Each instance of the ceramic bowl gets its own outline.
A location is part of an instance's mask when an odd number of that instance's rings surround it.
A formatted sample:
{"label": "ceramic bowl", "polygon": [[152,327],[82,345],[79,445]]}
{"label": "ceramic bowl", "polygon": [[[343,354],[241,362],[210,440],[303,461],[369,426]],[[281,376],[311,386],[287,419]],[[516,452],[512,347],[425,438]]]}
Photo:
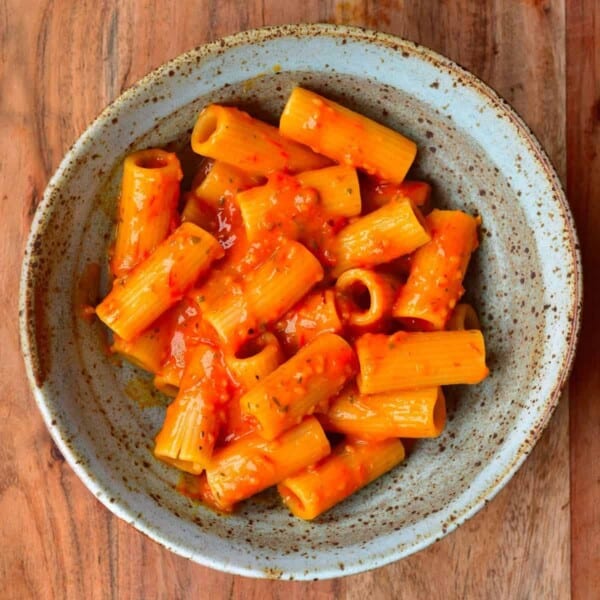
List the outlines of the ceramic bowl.
{"label": "ceramic bowl", "polygon": [[[474,514],[507,483],[531,450],[553,412],[573,358],[580,313],[581,271],[574,225],[556,173],[534,136],[505,102],[471,74],[434,52],[389,35],[330,25],[298,25],[244,32],[190,51],[156,70],[123,94],[98,117],[68,153],[50,182],[34,220],[22,272],[21,305],[22,347],[34,395],[55,443],[92,493],[114,513],[171,550],[204,565],[238,574],[289,579],[325,578],[359,572],[400,559],[438,540]],[[165,407],[133,400],[149,400],[149,384],[140,371],[106,356],[106,338],[101,326],[82,319],[75,308],[91,264],[98,263],[105,272],[107,247],[113,226],[120,165],[125,155],[133,150],[170,143],[185,149],[198,110],[210,102],[233,103],[260,117],[276,121],[291,87],[300,83],[390,126],[418,142],[419,156],[412,173],[433,183],[435,204],[482,215],[481,245],[468,272],[468,298],[478,309],[489,350],[490,377],[481,385],[451,389],[449,423],[441,439],[418,442],[407,462],[312,523],[293,519],[274,494],[267,493],[244,504],[233,516],[222,517],[175,492],[178,473],[153,459],[151,450]]]}

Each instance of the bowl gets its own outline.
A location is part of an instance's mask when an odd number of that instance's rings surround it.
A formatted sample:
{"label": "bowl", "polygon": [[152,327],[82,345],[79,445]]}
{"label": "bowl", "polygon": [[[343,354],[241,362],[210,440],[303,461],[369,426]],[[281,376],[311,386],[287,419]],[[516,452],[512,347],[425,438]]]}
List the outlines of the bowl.
{"label": "bowl", "polygon": [[[300,24],[243,32],[193,50],[164,65],[137,83],[101,113],[66,155],[47,188],[34,220],[23,266],[20,304],[22,346],[31,387],[50,433],[72,468],[97,498],[120,517],[172,551],[207,566],[242,575],[296,579],[326,578],[360,572],[400,559],[436,541],[473,515],[507,483],[531,450],[553,412],[572,361],[578,331],[581,297],[581,268],[574,225],[556,173],[536,139],[507,103],[471,74],[433,51],[389,35],[342,26]],[[106,291],[106,252],[114,221],[120,166],[125,155],[133,150],[166,144],[186,150],[196,114],[208,102],[234,103],[259,117],[275,122],[294,83],[304,85],[396,129],[416,141],[420,151],[412,173],[434,184],[434,204],[481,214],[481,243],[468,274],[468,298],[479,311],[488,348],[491,376],[481,385],[449,389],[449,425],[440,439],[419,442],[405,463],[312,523],[294,519],[271,492],[247,502],[233,516],[221,516],[175,492],[178,474],[152,457],[153,440],[165,410],[141,371],[106,355],[106,335],[99,323],[83,319],[77,309],[82,297],[93,293],[96,265],[100,265],[101,290]]]}

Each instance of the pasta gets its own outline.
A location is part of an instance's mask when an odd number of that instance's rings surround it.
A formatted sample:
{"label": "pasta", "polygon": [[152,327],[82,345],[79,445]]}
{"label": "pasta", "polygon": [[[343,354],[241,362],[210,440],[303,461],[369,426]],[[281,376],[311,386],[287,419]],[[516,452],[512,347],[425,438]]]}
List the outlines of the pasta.
{"label": "pasta", "polygon": [[[199,343],[210,341],[210,336],[207,332],[199,308],[189,293],[171,309],[160,318],[156,323],[167,323],[165,334],[166,348],[159,371],[155,371],[154,385],[161,391],[169,396],[176,397],[186,363],[186,357],[187,351]],[[156,326],[154,324],[136,339],[142,339]]]}
{"label": "pasta", "polygon": [[321,211],[318,194],[313,188],[305,188],[300,185],[296,178],[279,173],[270,178],[266,185],[253,188],[237,195],[236,201],[240,208],[248,241],[253,242],[259,240],[267,232],[293,239],[299,239],[312,222],[320,219]]}
{"label": "pasta", "polygon": [[108,266],[113,277],[110,293],[96,306],[81,310],[81,315],[96,316],[113,332],[111,350],[154,376],[154,386],[172,399],[155,434],[154,457],[181,474],[175,489],[218,511],[231,512],[240,502],[274,485],[286,506],[298,518],[312,520],[405,460],[404,439],[430,439],[442,435],[446,422],[445,385],[480,383],[487,375],[485,342],[473,306],[459,303],[470,258],[477,246],[479,219],[459,210],[430,210],[431,186],[426,182],[405,178],[416,154],[416,145],[400,134],[308,90],[294,88],[276,129],[233,107],[211,104],[202,109],[191,135],[191,148],[203,157],[196,172],[188,172],[184,153],[185,179],[177,155],[160,149],[141,150],[125,158],[115,242]]}
{"label": "pasta", "polygon": [[118,335],[129,342],[182,297],[202,274],[206,272],[214,259],[223,257],[223,250],[215,238],[194,224],[184,223],[168,238],[126,279],[116,280],[110,293],[96,308],[97,316]]}
{"label": "pasta", "polygon": [[343,338],[334,334],[324,333],[317,337],[248,392],[241,397],[240,402],[242,411],[256,418],[260,425],[260,434],[271,441],[284,431],[297,424],[304,416],[312,413],[320,402],[327,400],[336,394],[355,370],[353,350]]}
{"label": "pasta", "polygon": [[416,144],[398,133],[315,93],[297,86],[292,92],[285,107],[280,120],[280,132],[287,137],[310,147],[315,151],[332,159],[339,163],[361,168],[368,173],[395,183],[401,183],[416,156]]}
{"label": "pasta", "polygon": [[239,192],[261,183],[262,178],[249,175],[233,165],[220,161],[215,161],[210,165],[207,174],[199,180],[196,178],[192,184],[192,194],[197,198],[216,209],[225,197],[233,197]]}
{"label": "pasta", "polygon": [[215,454],[206,472],[207,480],[219,508],[225,509],[230,508],[236,503],[274,485],[304,468],[315,463],[330,452],[330,445],[320,424],[314,417],[309,417],[295,427],[287,431],[275,441],[269,441],[256,434],[250,434],[224,447]]}
{"label": "pasta", "polygon": [[206,306],[203,316],[214,328],[223,344],[230,348],[235,352],[246,339],[260,332],[268,323],[278,320],[290,307],[307,293],[323,276],[323,269],[317,260],[302,244],[289,240],[283,240],[281,244],[256,270],[249,274],[242,286],[232,289],[230,293],[213,306]]}
{"label": "pasta", "polygon": [[400,440],[392,439],[379,442],[369,442],[354,440],[344,442],[318,464],[284,480],[277,486],[284,502],[293,514],[302,519],[311,520],[363,487],[401,462],[405,455],[404,448]]}
{"label": "pasta", "polygon": [[215,210],[221,206],[226,198],[233,198],[239,192],[259,183],[261,178],[253,177],[231,165],[220,161],[214,161],[208,168],[208,173],[199,172],[201,177],[199,181],[197,176],[192,184],[192,192],[187,194],[182,216],[182,221],[190,221],[206,229],[211,228]]}
{"label": "pasta", "polygon": [[371,440],[381,440],[393,438],[426,438],[439,436],[443,430],[446,418],[445,399],[441,387],[433,387],[408,390],[400,390],[370,395],[361,395],[354,386],[347,386],[332,402],[326,414],[318,416],[326,430]]}
{"label": "pasta", "polygon": [[338,279],[336,283],[336,290],[342,306],[341,312],[345,321],[355,327],[372,329],[384,323],[391,315],[391,310],[399,285],[399,280],[392,276],[365,269],[354,268],[344,272]]}
{"label": "pasta", "polygon": [[161,370],[163,362],[166,358],[170,347],[171,335],[171,315],[167,312],[147,329],[131,341],[126,341],[115,334],[113,343],[110,350],[119,354],[137,366],[152,373],[157,373]]}
{"label": "pasta", "polygon": [[228,381],[225,375],[223,361],[220,352],[211,346],[201,343],[190,351],[178,395],[168,408],[163,426],[156,438],[155,455],[159,458],[178,461],[178,468],[198,475],[209,464],[219,431],[218,407],[228,401]]}
{"label": "pasta", "polygon": [[293,354],[321,333],[340,333],[342,329],[342,323],[339,316],[334,289],[323,289],[311,293],[307,295],[284,315],[281,319],[274,324],[274,329],[288,354]]}
{"label": "pasta", "polygon": [[361,393],[369,394],[430,386],[479,383],[489,374],[485,362],[485,347],[483,337],[480,331],[468,331],[419,332],[411,333],[400,331],[390,336],[379,334],[365,334],[356,341],[356,350],[360,366],[360,373],[356,380]]}
{"label": "pasta", "polygon": [[266,175],[273,172],[282,171],[293,173],[324,167],[331,163],[328,159],[313,152],[308,148],[282,136],[276,128],[252,117],[239,109],[212,104],[206,107],[199,116],[191,136],[191,148],[198,154],[231,164],[252,175]]}
{"label": "pasta", "polygon": [[333,275],[338,276],[346,270],[355,267],[370,267],[385,263],[412,252],[428,242],[431,238],[422,216],[410,200],[397,197],[381,208],[365,216],[361,217],[340,231],[331,244],[334,261]]}
{"label": "pasta", "polygon": [[395,184],[386,182],[373,178],[368,178],[362,182],[360,189],[361,195],[365,210],[369,212],[380,208],[395,198],[406,198],[411,200],[422,212],[426,212],[428,208],[431,194],[431,187],[428,183],[420,181],[410,181],[406,180],[399,184]]}
{"label": "pasta", "polygon": [[393,315],[409,325],[416,320],[435,330],[443,329],[451,312],[464,292],[462,282],[472,253],[477,246],[477,219],[460,211],[449,211],[435,210],[425,218],[433,239],[416,251],[411,263],[411,269],[406,285],[402,287],[393,309]]}
{"label": "pasta", "polygon": [[480,325],[478,317],[474,309],[470,304],[461,303],[456,305],[446,325],[446,330],[471,330],[480,329]]}
{"label": "pasta", "polygon": [[123,174],[119,204],[119,218],[111,265],[112,274],[116,277],[122,277],[147,258],[154,250],[169,234],[177,223],[177,205],[180,193],[179,184],[183,176],[179,160],[175,154],[158,149],[149,149],[130,154],[124,161]]}
{"label": "pasta", "polygon": [[280,345],[276,337],[271,332],[265,332],[258,337],[250,341],[247,348],[235,355],[227,356],[225,360],[237,383],[245,390],[249,390],[256,386],[259,382],[271,373],[283,362],[284,358]]}
{"label": "pasta", "polygon": [[360,191],[356,171],[350,167],[336,166],[302,173],[295,177],[280,173],[271,175],[265,185],[255,187],[237,194],[236,201],[240,208],[247,236],[251,242],[258,240],[268,231],[293,239],[309,240],[318,238],[329,217],[351,217],[359,214],[361,210]]}
{"label": "pasta", "polygon": [[308,187],[317,191],[323,212],[329,215],[350,217],[360,215],[362,206],[360,186],[356,169],[345,165],[337,165],[321,169],[299,173],[296,178],[303,187]]}

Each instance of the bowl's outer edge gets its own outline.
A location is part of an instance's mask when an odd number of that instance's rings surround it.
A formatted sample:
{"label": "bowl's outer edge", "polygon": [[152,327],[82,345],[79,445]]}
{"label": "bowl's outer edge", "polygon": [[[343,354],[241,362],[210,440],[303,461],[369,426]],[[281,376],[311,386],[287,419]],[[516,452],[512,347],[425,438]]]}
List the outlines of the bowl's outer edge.
{"label": "bowl's outer edge", "polygon": [[[560,394],[572,367],[580,327],[582,296],[582,267],[578,241],[573,218],[559,179],[540,143],[516,111],[491,88],[465,69],[449,59],[427,48],[395,36],[361,28],[326,24],[305,24],[267,27],[238,33],[194,49],[166,63],[150,73],[129,88],[107,107],[102,112],[68,151],[50,180],[35,214],[25,252],[20,282],[19,303],[19,329],[27,376],[37,404],[53,439],[75,473],[109,510],[172,551],[206,566],[246,576],[291,579],[321,579],[352,574],[382,566],[424,548],[449,533],[476,513],[504,487],[530,453],[547,424],[560,399]],[[573,319],[569,347],[561,362],[550,396],[535,429],[535,433],[524,441],[512,461],[489,489],[471,502],[444,530],[433,531],[406,550],[382,556],[367,557],[359,564],[346,563],[342,571],[338,566],[325,567],[318,572],[272,572],[218,562],[205,555],[174,545],[145,523],[139,521],[130,509],[108,501],[109,494],[98,485],[92,473],[76,461],[72,451],[63,441],[59,425],[54,425],[42,388],[37,384],[35,374],[36,352],[35,333],[28,316],[34,304],[32,289],[35,266],[35,242],[43,233],[45,224],[52,210],[51,198],[53,188],[59,184],[67,168],[88,136],[92,136],[113,107],[120,104],[134,91],[147,85],[153,78],[162,76],[183,59],[201,50],[206,55],[234,46],[281,37],[312,37],[316,35],[349,38],[361,42],[378,44],[408,51],[455,71],[487,101],[503,108],[536,156],[556,194],[570,238],[568,243],[571,265],[574,272],[571,302]]]}

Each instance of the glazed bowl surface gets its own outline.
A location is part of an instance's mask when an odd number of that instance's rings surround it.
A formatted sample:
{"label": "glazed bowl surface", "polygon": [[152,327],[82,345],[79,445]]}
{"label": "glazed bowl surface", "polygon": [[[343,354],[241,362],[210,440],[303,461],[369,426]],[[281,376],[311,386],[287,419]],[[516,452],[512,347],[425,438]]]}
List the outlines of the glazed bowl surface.
{"label": "glazed bowl surface", "polygon": [[[78,476],[110,510],[174,552],[211,567],[243,575],[297,579],[327,578],[363,571],[402,558],[439,539],[475,513],[503,487],[529,453],[550,418],[571,365],[578,330],[581,295],[581,271],[574,226],[558,178],[539,144],[512,109],[476,77],[434,52],[392,36],[340,26],[300,25],[269,28],[241,33],[190,51],[145,77],[107,108],[69,151],[50,182],[35,217],[23,267],[21,293],[21,342],[33,393],[54,440]],[[153,441],[165,410],[151,393],[150,380],[138,369],[106,355],[106,335],[100,324],[82,319],[77,309],[96,264],[101,266],[100,292],[106,292],[106,256],[114,219],[122,159],[132,150],[169,144],[193,160],[186,148],[196,115],[209,101],[233,104],[275,123],[294,84],[306,86],[402,132],[416,141],[420,150],[412,174],[433,184],[435,206],[459,208],[482,215],[481,244],[467,274],[467,298],[478,310],[487,344],[491,376],[481,385],[449,389],[449,421],[440,439],[419,442],[405,463],[312,523],[293,518],[272,492],[245,503],[233,516],[222,517],[175,492],[179,474],[152,458]]]}

